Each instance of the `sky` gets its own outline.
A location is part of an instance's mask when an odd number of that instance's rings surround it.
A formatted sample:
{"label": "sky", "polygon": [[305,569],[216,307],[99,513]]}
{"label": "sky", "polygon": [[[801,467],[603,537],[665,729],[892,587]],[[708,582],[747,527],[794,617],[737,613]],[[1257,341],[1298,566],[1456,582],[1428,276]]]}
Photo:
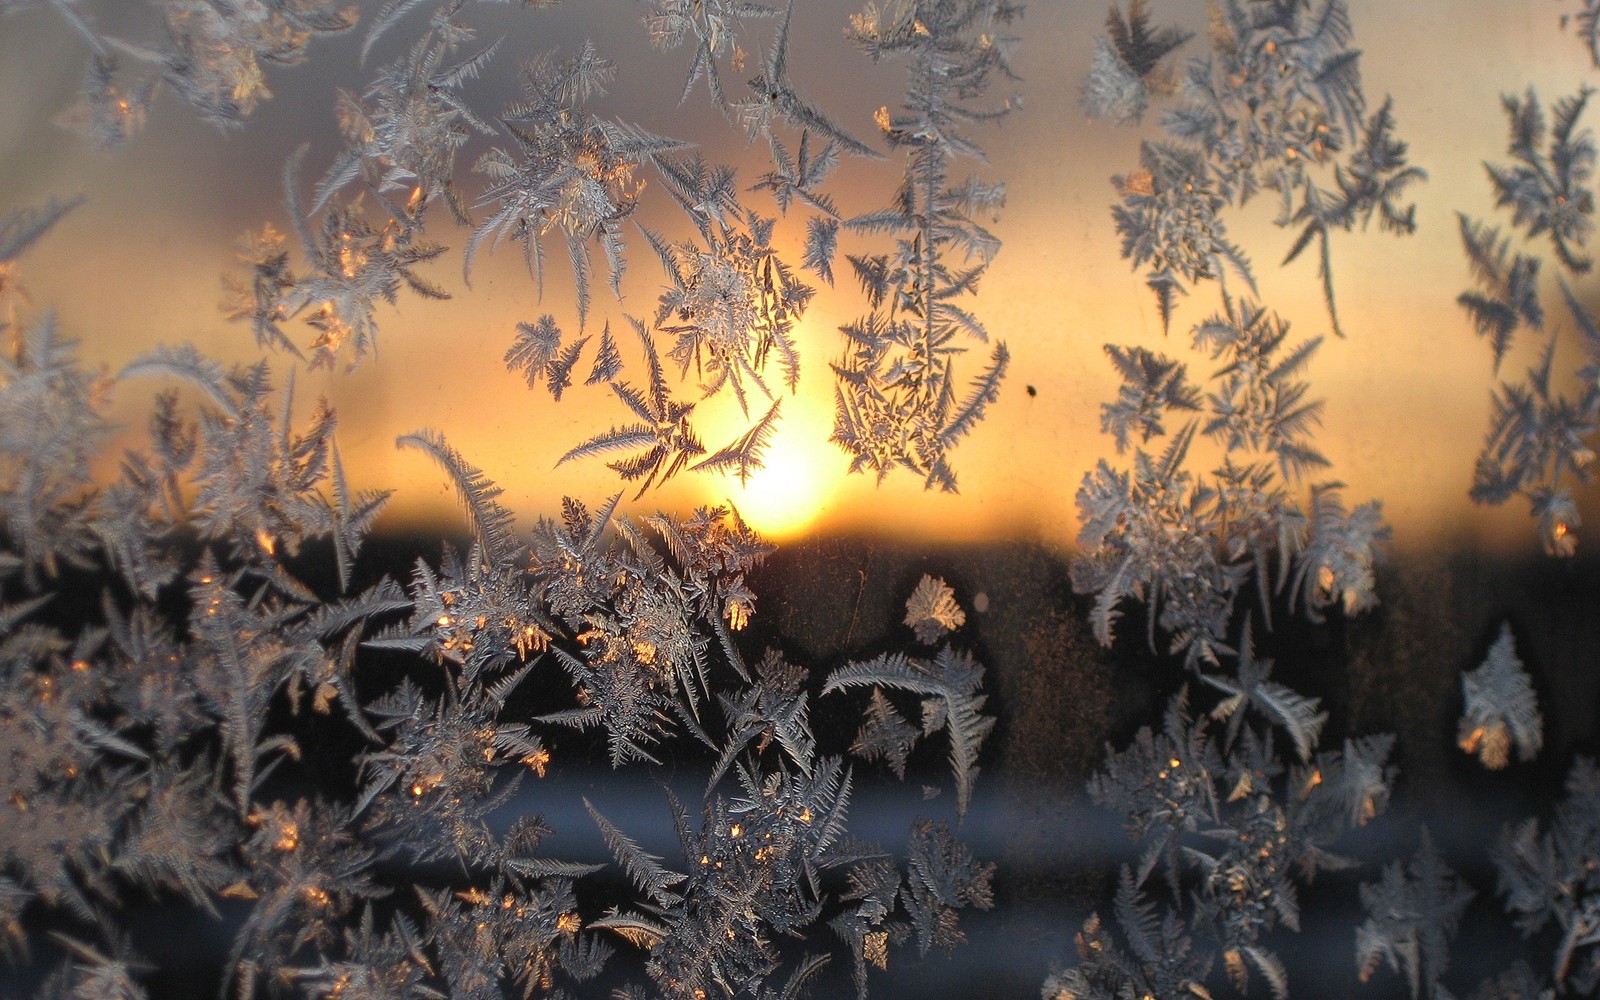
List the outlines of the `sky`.
{"label": "sky", "polygon": [[[1098,416],[1119,385],[1102,346],[1140,345],[1176,356],[1202,377],[1209,363],[1189,350],[1186,330],[1219,308],[1213,285],[1184,298],[1166,336],[1142,276],[1122,259],[1111,218],[1112,176],[1137,167],[1139,141],[1159,136],[1154,114],[1132,129],[1087,119],[1080,87],[1105,16],[1103,4],[1034,0],[1016,29],[1021,112],[973,134],[989,158],[961,166],[1007,186],[1007,205],[992,230],[1004,243],[972,307],[1012,354],[1011,374],[987,420],[953,452],[960,494],[927,493],[916,476],[846,476],[846,457],[830,443],[833,383],[827,364],[844,350],[838,327],[867,311],[850,279],[819,291],[801,325],[802,380],[769,453],[770,470],[745,487],[722,475],[685,475],[623,508],[641,513],[732,500],[756,526],[779,538],[806,532],[849,531],[945,541],[1025,537],[1068,546],[1079,528],[1073,496],[1085,473],[1114,450]],[[1533,88],[1549,100],[1600,80],[1582,44],[1559,23],[1561,3],[1430,0],[1401,4],[1353,0],[1350,5],[1369,104],[1393,95],[1399,134],[1430,179],[1416,189],[1418,234],[1405,239],[1374,231],[1335,235],[1332,256],[1346,340],[1328,337],[1310,369],[1314,395],[1326,400],[1319,443],[1350,503],[1381,497],[1400,548],[1471,543],[1531,551],[1537,544],[1522,505],[1478,510],[1465,496],[1489,416],[1492,356],[1454,300],[1469,284],[1455,213],[1498,220],[1482,163],[1506,158],[1501,95]],[[268,70],[274,96],[242,132],[211,127],[171,92],[160,97],[146,130],[113,156],[53,122],[82,86],[85,47],[47,8],[0,16],[0,209],[81,193],[88,199],[26,257],[21,272],[36,306],[53,308],[89,362],[114,371],[153,345],[186,341],[232,362],[260,356],[245,326],[226,322],[218,309],[239,238],[267,223],[284,232],[283,162],[304,143],[308,176],[317,176],[342,148],[331,108],[336,87],[357,90],[420,29],[420,15],[399,25],[362,66],[357,35],[313,42],[306,64]],[[556,465],[572,445],[628,418],[618,401],[600,388],[575,387],[559,405],[503,365],[517,325],[549,312],[569,332],[578,326],[565,262],[552,260],[541,295],[512,246],[479,259],[469,288],[460,272],[465,233],[440,216],[429,234],[453,249],[425,272],[455,296],[444,303],[409,297],[382,311],[378,352],[353,372],[297,372],[297,394],[305,404],[324,393],[339,413],[339,445],[353,486],[397,490],[380,528],[407,529],[456,515],[452,488],[423,454],[396,449],[395,436],[432,427],[498,483],[523,522],[557,511],[564,494],[597,503],[622,486],[599,459]],[[697,143],[709,158],[737,165],[746,186],[764,169],[764,153],[711,107],[702,88],[678,100],[690,53],[652,49],[636,0],[571,0],[553,9],[471,4],[462,16],[503,46],[468,96],[487,115],[516,95],[516,64],[544,50],[570,51],[587,39],[618,66],[615,83],[597,105],[602,114]],[[789,60],[797,90],[859,136],[873,136],[873,112],[901,99],[902,66],[873,63],[847,46],[841,32],[856,2],[798,0]],[[1263,298],[1292,322],[1294,339],[1328,334],[1314,255],[1279,268],[1293,235],[1272,225],[1274,206],[1265,197],[1230,217],[1229,230],[1253,260]],[[588,332],[653,312],[663,279],[638,235],[621,302],[600,290]],[[848,161],[832,185],[846,215],[881,208],[899,183],[899,162]],[[101,25],[135,36],[149,28],[145,5],[123,1],[80,4]],[[117,386],[112,417],[135,429],[163,383],[145,378]],[[658,187],[646,190],[640,218],[678,240],[690,235]],[[742,430],[730,403],[713,401],[701,432],[713,447]],[[1203,3],[1153,1],[1157,21],[1203,30]],[[753,22],[740,44],[757,64],[772,22]],[[1507,376],[1534,362],[1538,344],[1521,342],[1504,363]],[[798,254],[800,221],[779,222],[777,245]],[[884,241],[846,235],[842,252],[882,252]],[[1574,283],[1580,298],[1600,299],[1593,274]],[[1180,54],[1204,51],[1199,37]]]}

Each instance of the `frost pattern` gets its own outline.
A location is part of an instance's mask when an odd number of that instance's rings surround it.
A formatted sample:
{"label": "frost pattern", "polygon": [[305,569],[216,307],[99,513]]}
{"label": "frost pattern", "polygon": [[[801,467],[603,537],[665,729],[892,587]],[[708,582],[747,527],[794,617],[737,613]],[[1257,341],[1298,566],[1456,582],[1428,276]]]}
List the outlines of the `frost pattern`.
{"label": "frost pattern", "polygon": [[1507,766],[1513,746],[1520,761],[1529,762],[1537,756],[1543,745],[1543,720],[1530,679],[1516,653],[1509,623],[1505,623],[1480,667],[1462,674],[1463,709],[1458,728],[1458,743],[1463,751],[1477,756],[1486,768],[1494,771]]}
{"label": "frost pattern", "polygon": [[[1592,132],[1579,126],[1591,92],[1587,87],[1554,103],[1552,122],[1531,87],[1523,97],[1507,95],[1502,102],[1509,120],[1512,166],[1485,165],[1499,207],[1510,209],[1513,234],[1520,234],[1522,244],[1547,236],[1559,273],[1557,279],[1565,314],[1578,334],[1584,364],[1571,374],[1556,371],[1557,331],[1552,327],[1539,357],[1519,382],[1503,380],[1493,392],[1489,434],[1475,466],[1470,496],[1475,503],[1498,506],[1518,496],[1526,499],[1545,551],[1564,557],[1576,553],[1579,507],[1571,486],[1587,483],[1595,451],[1590,445],[1600,426],[1600,325],[1567,281],[1590,270],[1591,261],[1584,248],[1593,233],[1594,198],[1587,188],[1595,167],[1596,148]],[[1496,373],[1520,331],[1543,332],[1547,312],[1540,298],[1541,256],[1513,248],[1513,235],[1462,214],[1459,225],[1475,288],[1457,296],[1477,333],[1490,339]]]}
{"label": "frost pattern", "polygon": [[989,108],[977,104],[992,80],[1009,78],[1011,40],[997,34],[1020,15],[1020,8],[1000,0],[916,0],[880,8],[873,4],[851,20],[850,37],[870,57],[906,56],[909,85],[903,113],[880,109],[877,125],[891,147],[907,151],[906,177],[890,206],[844,223],[851,231],[894,236],[892,253],[849,257],[852,269],[868,296],[872,312],[844,328],[846,352],[833,366],[837,379],[833,440],[850,455],[852,472],[870,471],[881,481],[898,466],[922,477],[926,488],[957,489],[947,453],[970,432],[996,397],[1010,360],[1004,342],[995,342],[983,371],[962,391],[955,377],[955,361],[965,339],[990,340],[980,320],[956,301],[972,292],[1000,245],[978,218],[996,214],[1004,202],[1004,186],[950,177],[955,159],[982,153],[961,130],[966,123],[997,120],[1016,106],[1009,98]]}
{"label": "frost pattern", "polygon": [[[798,997],[836,950],[851,954],[859,993],[903,944],[947,952],[964,941],[959,912],[993,905],[993,866],[977,860],[943,821],[915,819],[900,856],[848,836],[855,763],[810,726],[813,700],[849,683],[839,672],[828,682],[773,652],[748,668],[736,640],[758,611],[750,576],[772,549],[727,507],[635,518],[568,500],[561,516],[519,533],[492,480],[432,430],[399,439],[439,466],[462,500],[472,545],[417,562],[406,584],[374,576],[360,552],[388,493],[353,487],[339,457],[331,408],[296,406],[293,376],[280,388],[266,361],[230,370],[188,345],[150,350],[113,377],[88,374],[47,313],[22,327],[0,373],[0,412],[8,413],[0,469],[0,755],[9,763],[0,782],[0,935],[10,960],[38,973],[45,995],[144,996],[150,970],[120,927],[149,895],[229,922],[221,989],[230,996],[347,995],[490,998],[507,992],[574,996],[608,969],[622,995]],[[600,865],[553,858],[540,844],[553,831],[517,791],[568,765],[572,729],[599,733],[614,767],[683,759],[685,742],[716,756],[696,821],[669,795],[683,862],[653,856],[592,802],[589,813],[628,882],[621,898]],[[916,739],[947,729],[964,814],[993,717],[983,714],[982,666],[946,648],[916,673],[882,678],[940,704]],[[103,396],[154,383],[185,387],[155,393],[148,442],[106,486],[96,484]],[[0,219],[8,315],[22,316],[11,265],[72,207],[55,203]],[[512,359],[539,377],[561,362],[559,329],[530,324]],[[619,376],[608,330],[594,368]],[[868,723],[892,724],[893,708],[865,711]],[[45,939],[40,922],[75,928]]]}

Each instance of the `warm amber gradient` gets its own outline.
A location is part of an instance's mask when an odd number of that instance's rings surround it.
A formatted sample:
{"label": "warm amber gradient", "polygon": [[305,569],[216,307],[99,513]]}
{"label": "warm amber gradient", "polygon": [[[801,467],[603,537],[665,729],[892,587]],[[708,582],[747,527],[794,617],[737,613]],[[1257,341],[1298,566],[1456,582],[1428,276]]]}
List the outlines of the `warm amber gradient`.
{"label": "warm amber gradient", "polygon": [[[992,153],[985,175],[1007,181],[1010,201],[995,230],[1007,245],[985,281],[976,310],[1013,353],[1012,376],[990,417],[955,454],[962,494],[925,493],[913,478],[846,477],[844,456],[826,442],[833,410],[829,361],[843,349],[836,327],[865,308],[848,277],[819,294],[803,325],[804,381],[768,456],[773,469],[745,487],[724,476],[686,475],[629,506],[641,512],[731,499],[750,520],[777,536],[812,530],[853,530],[943,540],[1030,536],[1068,543],[1078,528],[1072,496],[1083,474],[1111,445],[1099,431],[1099,407],[1118,385],[1100,350],[1105,341],[1147,345],[1188,359],[1196,376],[1208,366],[1188,353],[1185,329],[1217,308],[1215,287],[1202,287],[1181,303],[1171,338],[1164,338],[1143,280],[1118,257],[1108,177],[1135,165],[1139,138],[1158,134],[1086,121],[1077,97],[1104,5],[1034,0],[1021,27],[1024,112],[979,138]],[[1367,90],[1374,103],[1393,92],[1400,133],[1432,179],[1417,190],[1419,234],[1406,240],[1374,232],[1335,236],[1335,274],[1348,341],[1328,341],[1311,368],[1317,394],[1327,400],[1321,444],[1352,501],[1381,496],[1401,546],[1472,540],[1529,549],[1533,531],[1520,507],[1478,511],[1464,497],[1489,410],[1490,356],[1453,300],[1468,282],[1453,214],[1495,215],[1481,163],[1505,158],[1501,94],[1534,86],[1548,100],[1600,79],[1578,41],[1558,25],[1561,4],[1497,0],[1351,1]],[[311,143],[306,187],[339,148],[330,108],[334,85],[357,88],[366,78],[348,39],[313,47],[313,65],[273,71],[275,97],[245,132],[224,134],[199,122],[173,94],[162,97],[148,131],[114,159],[49,123],[80,85],[83,50],[43,9],[0,19],[0,210],[81,191],[90,198],[23,262],[36,304],[52,306],[90,359],[114,369],[155,343],[187,340],[234,361],[257,357],[246,328],[224,323],[217,308],[236,239],[267,221],[284,230],[280,165],[301,141]],[[395,528],[456,514],[446,479],[419,453],[394,449],[396,435],[431,426],[505,487],[505,500],[528,519],[555,510],[563,493],[597,501],[620,487],[597,459],[554,468],[571,445],[628,417],[606,390],[576,386],[559,407],[502,366],[516,324],[550,311],[570,334],[577,327],[568,271],[553,252],[542,303],[513,246],[481,259],[469,290],[459,276],[464,233],[441,226],[435,237],[459,249],[429,273],[458,296],[446,304],[407,298],[385,314],[379,354],[353,373],[300,373],[302,399],[326,392],[341,414],[340,447],[354,484],[399,490],[384,523]],[[488,7],[472,16],[511,33],[496,68],[473,91],[487,109],[513,94],[516,56],[590,37],[620,68],[607,114],[701,142],[709,157],[740,161],[742,182],[752,183],[762,159],[697,93],[681,108],[676,99],[688,53],[651,51],[632,2],[597,0],[542,13]],[[801,0],[790,64],[803,93],[866,136],[876,107],[899,101],[898,66],[873,66],[843,47],[838,33],[852,2]],[[1271,225],[1276,206],[1264,198],[1228,223],[1255,263],[1263,296],[1306,337],[1327,332],[1314,258],[1278,268],[1292,235]],[[631,236],[635,252],[620,304],[600,287],[589,333],[610,318],[631,363],[638,355],[622,313],[649,316],[661,280],[642,238]],[[848,214],[880,206],[898,182],[898,165],[851,162],[838,178],[840,205]],[[136,426],[159,384],[129,383],[118,389],[116,417]],[[689,235],[657,189],[647,191],[643,219],[678,239]],[[1202,3],[1154,3],[1158,17],[1203,30]],[[713,450],[743,429],[726,411],[701,426]],[[1507,375],[1532,362],[1537,345],[1521,343],[1507,362]],[[842,250],[870,252],[882,244],[846,235]],[[1600,297],[1593,275],[1578,281],[1579,295]]]}

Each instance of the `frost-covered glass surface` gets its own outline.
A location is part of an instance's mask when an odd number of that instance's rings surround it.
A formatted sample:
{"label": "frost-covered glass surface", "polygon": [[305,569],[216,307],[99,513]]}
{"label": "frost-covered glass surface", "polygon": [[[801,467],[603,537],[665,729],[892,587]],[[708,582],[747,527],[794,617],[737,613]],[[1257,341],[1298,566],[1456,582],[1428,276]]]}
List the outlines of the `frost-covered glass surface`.
{"label": "frost-covered glass surface", "polygon": [[8,337],[0,393],[0,983],[16,995],[309,997],[1039,995],[1049,998],[1361,995],[1544,997],[1600,987],[1600,782],[1596,778],[1595,565],[1584,526],[1600,409],[1600,321],[1593,284],[1595,146],[1589,85],[1600,78],[1600,15],[1589,2],[1380,5],[1334,0],[1018,5],[1004,1],[478,0],[0,0],[0,321]]}

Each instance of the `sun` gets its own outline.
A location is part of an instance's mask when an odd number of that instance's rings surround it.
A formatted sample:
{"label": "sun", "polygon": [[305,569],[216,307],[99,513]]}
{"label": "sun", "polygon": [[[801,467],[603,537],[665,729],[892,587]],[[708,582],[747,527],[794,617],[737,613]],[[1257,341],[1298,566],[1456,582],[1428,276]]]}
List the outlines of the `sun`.
{"label": "sun", "polygon": [[832,413],[813,413],[809,407],[791,405],[802,400],[788,397],[784,404],[785,414],[763,456],[765,463],[742,484],[733,476],[708,483],[712,502],[731,501],[747,524],[769,539],[780,540],[794,537],[813,525],[827,512],[841,476],[844,458],[828,441]]}

